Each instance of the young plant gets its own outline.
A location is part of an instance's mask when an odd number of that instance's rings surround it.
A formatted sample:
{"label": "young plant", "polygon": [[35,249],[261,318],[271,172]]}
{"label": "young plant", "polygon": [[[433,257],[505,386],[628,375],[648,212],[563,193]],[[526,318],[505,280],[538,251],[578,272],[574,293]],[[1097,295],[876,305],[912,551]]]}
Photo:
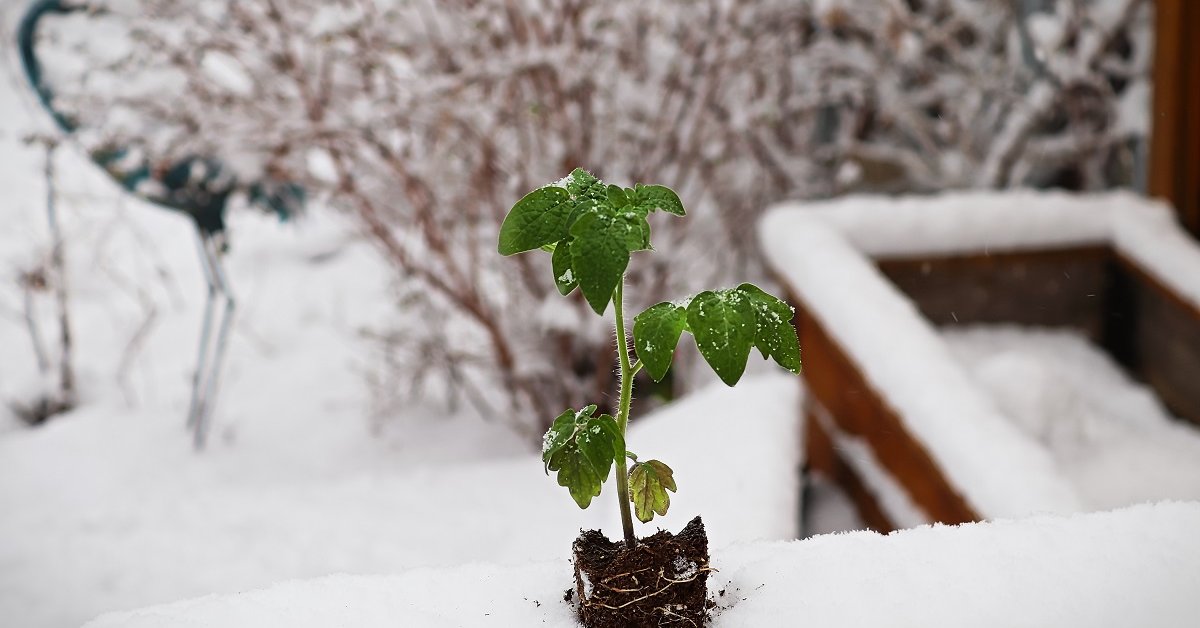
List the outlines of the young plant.
{"label": "young plant", "polygon": [[676,484],[671,467],[658,460],[641,461],[625,445],[634,375],[644,368],[655,381],[661,381],[671,365],[678,342],[685,331],[693,335],[701,355],[726,385],[734,386],[743,374],[752,347],[792,372],[800,372],[800,356],[791,307],[748,282],[731,289],[701,292],[682,301],[658,303],[634,317],[633,334],[637,360],[631,363],[623,307],[624,274],[633,252],[652,250],[649,214],[658,210],[684,217],[685,210],[677,194],[666,186],[636,184],[632,189],[607,184],[579,168],[563,179],[530,192],[514,205],[501,224],[498,252],[506,256],[539,249],[550,253],[554,280],[560,293],[566,297],[578,288],[588,305],[600,316],[613,304],[619,361],[620,393],[617,417],[596,413],[595,404],[560,414],[544,437],[542,455],[546,473],[557,472],[557,479],[581,508],[588,508],[614,467],[625,542],[635,544],[631,512],[644,523],[667,513]]}

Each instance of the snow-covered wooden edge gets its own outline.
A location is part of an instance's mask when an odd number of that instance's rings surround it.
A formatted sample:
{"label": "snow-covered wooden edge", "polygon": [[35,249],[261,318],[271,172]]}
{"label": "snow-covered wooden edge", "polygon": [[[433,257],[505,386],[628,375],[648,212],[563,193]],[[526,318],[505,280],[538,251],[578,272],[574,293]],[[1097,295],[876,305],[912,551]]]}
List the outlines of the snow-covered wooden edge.
{"label": "snow-covered wooden edge", "polygon": [[956,362],[932,326],[911,303],[874,265],[870,258],[897,258],[943,254],[1013,251],[1060,246],[1108,244],[1183,297],[1200,306],[1200,274],[1185,269],[1200,268],[1200,251],[1174,222],[1167,207],[1126,192],[1084,196],[1052,192],[1016,191],[1001,193],[958,192],[929,197],[850,197],[826,202],[784,205],[772,209],[760,223],[760,238],[769,264],[846,352],[946,472],[948,482],[985,518],[1080,509],[1079,497],[1056,471],[1048,453],[1018,432]]}
{"label": "snow-covered wooden edge", "polygon": [[[751,543],[714,551],[710,588],[723,609],[712,624],[715,628],[817,626],[1132,626],[1155,627],[1194,626],[1200,617],[1200,546],[1194,534],[1200,527],[1200,504],[1176,502],[1137,506],[1113,512],[910,529],[884,536],[869,532],[821,536],[803,541]],[[416,570],[393,576],[334,576],[313,580],[288,582],[242,594],[207,597],[129,612],[109,614],[88,623],[85,628],[257,628],[264,625],[312,628],[334,626],[374,627],[576,626],[571,610],[562,598],[572,575],[566,560],[520,566],[471,565],[454,568]]]}
{"label": "snow-covered wooden edge", "polygon": [[789,228],[795,219],[818,219],[833,227],[860,251],[876,258],[899,258],[942,254],[1017,251],[1061,246],[1107,244],[1193,304],[1200,308],[1200,249],[1177,222],[1168,205],[1124,190],[1097,194],[1074,194],[1058,191],[1013,190],[1004,192],[966,191],[949,192],[934,196],[887,197],[883,196],[853,196],[819,202],[776,205],[762,223],[762,233]]}

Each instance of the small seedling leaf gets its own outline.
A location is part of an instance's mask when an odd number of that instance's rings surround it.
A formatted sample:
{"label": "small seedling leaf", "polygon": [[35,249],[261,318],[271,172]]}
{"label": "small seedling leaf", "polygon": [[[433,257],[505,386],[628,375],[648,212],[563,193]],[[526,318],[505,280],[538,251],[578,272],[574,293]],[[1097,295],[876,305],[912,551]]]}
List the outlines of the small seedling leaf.
{"label": "small seedling leaf", "polygon": [[700,353],[724,383],[733,387],[743,374],[750,351],[754,343],[755,313],[748,297],[739,289],[701,292],[692,299],[687,310],[687,321],[689,329],[694,336]]}
{"label": "small seedling leaf", "polygon": [[597,314],[603,315],[617,285],[621,280],[630,258],[628,243],[633,228],[627,221],[617,215],[603,211],[582,214],[571,227],[571,258],[576,280],[586,300]]}
{"label": "small seedling leaf", "polygon": [[682,333],[687,327],[687,308],[667,301],[650,307],[635,317],[633,326],[634,344],[637,355],[652,378],[656,381],[661,381],[670,367],[677,344]]}
{"label": "small seedling leaf", "polygon": [[566,228],[568,217],[574,208],[574,204],[568,191],[556,186],[546,186],[532,191],[515,204],[503,221],[499,234],[498,250],[501,255],[510,255],[536,249],[560,241]]}
{"label": "small seedling leaf", "polygon": [[564,239],[555,247],[552,257],[552,269],[556,286],[561,295],[565,296],[571,293],[578,284],[571,264],[570,247],[570,239]]}
{"label": "small seedling leaf", "polygon": [[608,415],[592,416],[597,406],[591,405],[579,411],[569,410],[558,416],[543,440],[543,459],[546,472],[557,471],[557,481],[560,486],[566,487],[579,508],[587,508],[594,497],[598,496],[617,456],[623,456],[625,452],[624,441],[614,418]]}
{"label": "small seedling leaf", "polygon": [[645,216],[633,211],[623,213],[621,216],[626,222],[628,230],[626,237],[626,248],[631,252],[652,249],[650,240],[651,228],[649,223]]}
{"label": "small seedling leaf", "polygon": [[781,367],[798,374],[801,368],[800,351],[796,331],[791,322],[795,312],[788,304],[750,283],[744,283],[736,288],[747,296],[755,312],[755,332],[754,343],[764,358],[774,359]]}
{"label": "small seedling leaf", "polygon": [[608,198],[607,187],[603,182],[589,172],[577,167],[566,179],[567,189],[573,199],[580,201],[587,199],[599,203],[605,202]]}
{"label": "small seedling leaf", "polygon": [[685,216],[685,211],[683,205],[677,194],[671,188],[660,185],[648,185],[636,184],[634,190],[634,203],[638,206],[651,211],[660,210],[679,216]]}
{"label": "small seedling leaf", "polygon": [[668,491],[675,492],[677,488],[673,476],[673,472],[670,467],[658,460],[651,460],[634,464],[629,477],[630,499],[634,507],[635,515],[642,523],[650,522],[655,514],[662,516],[667,514],[670,504]]}
{"label": "small seedling leaf", "polygon": [[624,189],[616,185],[607,185],[607,199],[611,206],[617,209],[620,209],[630,204],[631,200],[626,193]]}

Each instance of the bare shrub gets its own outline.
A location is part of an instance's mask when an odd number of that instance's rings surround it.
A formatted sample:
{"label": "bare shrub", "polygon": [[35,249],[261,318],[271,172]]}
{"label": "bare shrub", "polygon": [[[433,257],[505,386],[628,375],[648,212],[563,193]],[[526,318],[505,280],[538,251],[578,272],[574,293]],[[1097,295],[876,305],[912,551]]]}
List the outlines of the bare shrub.
{"label": "bare shrub", "polygon": [[[396,361],[416,385],[433,378],[467,388],[477,404],[535,435],[565,406],[577,407],[610,389],[613,358],[608,327],[578,300],[562,301],[550,280],[527,262],[497,264],[494,236],[507,208],[535,184],[582,166],[613,182],[661,181],[677,189],[696,220],[654,223],[656,241],[670,254],[634,262],[627,297],[634,307],[689,293],[681,278],[707,285],[758,275],[752,244],[754,217],[771,202],[858,190],[901,192],[953,187],[1067,184],[1088,189],[1129,182],[1135,148],[1144,136],[1150,31],[1145,0],[1006,2],[998,0],[683,1],[265,0],[226,3],[189,0],[111,0],[108,14],[86,18],[115,22],[130,44],[102,56],[81,86],[59,99],[95,132],[84,140],[92,147],[131,145],[156,158],[213,154],[248,178],[265,172],[302,184],[311,196],[349,213],[405,283],[405,307],[395,328],[381,332],[391,347],[412,357]],[[688,273],[667,272],[680,259],[704,260]]]}

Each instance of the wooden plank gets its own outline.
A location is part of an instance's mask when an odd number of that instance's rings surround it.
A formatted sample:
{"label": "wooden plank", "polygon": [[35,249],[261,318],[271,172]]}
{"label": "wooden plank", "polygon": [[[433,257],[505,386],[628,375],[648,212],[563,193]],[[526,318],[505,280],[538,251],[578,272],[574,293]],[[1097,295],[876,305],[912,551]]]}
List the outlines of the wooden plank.
{"label": "wooden plank", "polygon": [[804,352],[805,366],[803,373],[808,391],[832,416],[838,429],[865,440],[872,449],[881,465],[908,491],[912,500],[934,520],[946,523],[959,523],[977,520],[981,518],[950,483],[921,443],[911,435],[898,415],[868,383],[855,364],[797,298],[792,297],[791,302],[796,308],[797,329]]}
{"label": "wooden plank", "polygon": [[1151,113],[1151,134],[1147,187],[1150,195],[1167,200],[1176,208],[1181,221],[1193,234],[1200,236],[1200,120],[1200,42],[1194,33],[1200,25],[1200,4],[1194,0],[1157,0],[1155,8],[1155,48],[1153,68],[1153,97]]}
{"label": "wooden plank", "polygon": [[1200,308],[1180,296],[1135,262],[1117,254],[1112,272],[1113,307],[1108,309],[1110,330],[1106,334],[1106,345],[1118,360],[1135,376],[1149,385],[1171,413],[1200,426]]}
{"label": "wooden plank", "polygon": [[1187,44],[1186,49],[1181,51],[1182,81],[1181,103],[1177,105],[1185,114],[1181,156],[1175,163],[1176,176],[1181,188],[1173,200],[1183,224],[1200,239],[1200,39],[1196,35],[1200,27],[1200,2],[1190,0],[1184,4],[1184,15],[1180,27],[1184,32],[1184,40]]}
{"label": "wooden plank", "polygon": [[897,529],[886,514],[875,497],[854,469],[845,459],[837,449],[832,439],[816,415],[817,411],[815,404],[811,404],[805,414],[805,436],[806,466],[810,472],[816,471],[839,486],[855,505],[861,520],[869,529],[885,534]]}
{"label": "wooden plank", "polygon": [[917,258],[887,258],[876,260],[880,270],[912,300],[925,317],[936,325],[981,324],[1008,323],[1031,326],[1068,327],[1079,329],[1093,339],[1099,339],[1106,323],[1099,303],[1107,281],[1108,262],[1112,255],[1108,246],[1085,246],[1057,249],[936,256]]}

